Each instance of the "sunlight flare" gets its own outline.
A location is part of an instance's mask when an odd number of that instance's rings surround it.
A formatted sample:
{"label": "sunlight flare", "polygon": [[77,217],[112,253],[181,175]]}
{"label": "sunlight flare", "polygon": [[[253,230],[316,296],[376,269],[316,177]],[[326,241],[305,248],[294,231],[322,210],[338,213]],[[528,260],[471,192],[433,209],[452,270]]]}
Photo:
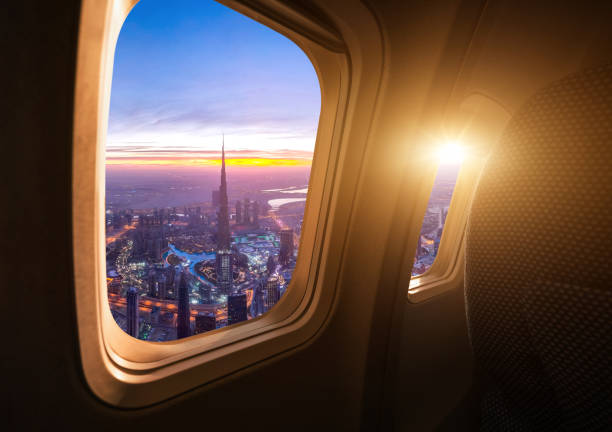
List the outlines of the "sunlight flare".
{"label": "sunlight flare", "polygon": [[459,141],[447,140],[437,149],[437,154],[440,164],[449,165],[458,165],[462,163],[465,157],[465,148]]}

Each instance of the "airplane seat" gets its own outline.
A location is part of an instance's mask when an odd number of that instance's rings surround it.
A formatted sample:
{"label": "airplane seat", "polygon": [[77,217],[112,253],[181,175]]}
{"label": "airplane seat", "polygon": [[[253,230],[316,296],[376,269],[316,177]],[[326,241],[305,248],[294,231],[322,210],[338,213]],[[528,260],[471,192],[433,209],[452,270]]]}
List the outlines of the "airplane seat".
{"label": "airplane seat", "polygon": [[475,356],[481,431],[608,430],[612,422],[612,320],[612,63],[568,76],[533,95],[512,119],[486,164],[477,187],[468,224],[466,255],[465,295],[471,344]]}

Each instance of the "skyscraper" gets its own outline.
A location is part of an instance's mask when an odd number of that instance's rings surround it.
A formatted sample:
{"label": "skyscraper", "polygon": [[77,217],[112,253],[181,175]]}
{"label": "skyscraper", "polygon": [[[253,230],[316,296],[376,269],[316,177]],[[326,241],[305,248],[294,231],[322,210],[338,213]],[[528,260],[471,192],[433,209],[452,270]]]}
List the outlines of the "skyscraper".
{"label": "skyscraper", "polygon": [[255,200],[252,205],[252,225],[256,227],[259,227],[259,203]]}
{"label": "skyscraper", "polygon": [[217,250],[216,255],[217,281],[217,286],[220,293],[224,295],[228,295],[231,291],[233,279],[232,255],[230,250]]}
{"label": "skyscraper", "polygon": [[220,191],[218,190],[213,190],[212,193],[212,203],[214,206],[218,206],[220,203]]}
{"label": "skyscraper", "polygon": [[242,222],[242,204],[240,200],[239,199],[236,203],[236,208],[235,206],[236,212],[236,222],[237,224],[241,224]]}
{"label": "skyscraper", "polygon": [[249,224],[251,223],[250,216],[250,202],[248,198],[244,198],[244,202],[243,209],[244,210],[243,217],[243,224]]}
{"label": "skyscraper", "polygon": [[155,271],[154,269],[150,269],[148,273],[148,295],[151,297],[157,297],[156,275]]}
{"label": "skyscraper", "polygon": [[177,339],[188,337],[190,336],[190,317],[189,294],[188,286],[184,272],[181,272],[178,290],[178,305],[177,328]]}
{"label": "skyscraper", "polygon": [[113,213],[112,220],[113,228],[115,229],[119,229],[121,226],[121,217],[120,215],[115,213],[114,215]]}
{"label": "skyscraper", "polygon": [[439,216],[440,217],[439,222],[439,226],[442,227],[444,226],[448,212],[448,210],[441,206]]}
{"label": "skyscraper", "polygon": [[417,258],[421,256],[424,252],[423,251],[423,239],[421,233],[419,233],[417,247],[417,255],[416,253]]}
{"label": "skyscraper", "polygon": [[132,336],[136,338],[138,337],[139,326],[138,313],[138,289],[132,286],[128,289],[127,294],[127,333]]}
{"label": "skyscraper", "polygon": [[265,291],[266,291],[265,308],[266,312],[270,310],[278,301],[280,297],[280,282],[278,276],[271,276],[266,280]]}
{"label": "skyscraper", "polygon": [[219,290],[222,294],[227,295],[231,292],[232,282],[232,260],[230,246],[230,235],[227,188],[225,164],[224,141],[222,147],[222,157],[221,182],[219,190],[220,196],[220,200],[218,216],[217,245],[216,259],[217,283]]}
{"label": "skyscraper", "polygon": [[271,254],[268,258],[266,265],[266,271],[267,271],[269,275],[271,275],[275,272],[277,264],[277,262],[274,256],[272,255]]}
{"label": "skyscraper", "polygon": [[254,317],[259,316],[265,312],[264,307],[264,285],[262,281],[259,281],[254,288],[254,296],[252,304],[252,314]]}
{"label": "skyscraper", "polygon": [[443,231],[443,227],[439,227],[436,231],[436,235],[434,241],[434,256],[437,256],[441,239],[441,238]]}
{"label": "skyscraper", "polygon": [[158,277],[156,282],[157,294],[158,298],[163,300],[166,299],[167,295],[167,290],[166,275],[162,272]]}
{"label": "skyscraper", "polygon": [[174,299],[178,299],[179,286],[181,281],[182,271],[181,267],[177,265],[177,266],[173,267],[174,272],[173,285],[173,297]]}
{"label": "skyscraper", "polygon": [[209,314],[199,313],[195,318],[195,329],[194,334],[198,334],[210,331],[216,329],[216,318],[214,314]]}
{"label": "skyscraper", "polygon": [[228,325],[235,324],[247,320],[247,297],[245,293],[240,294],[229,295],[227,305],[228,311]]}
{"label": "skyscraper", "polygon": [[280,231],[280,245],[279,260],[282,265],[287,265],[293,256],[294,250],[294,239],[293,230],[290,228],[285,228]]}
{"label": "skyscraper", "polygon": [[229,221],[228,202],[227,189],[224,144],[223,142],[222,149],[222,157],[221,180],[219,191],[219,205],[218,220],[217,241],[219,250],[230,250],[230,234]]}

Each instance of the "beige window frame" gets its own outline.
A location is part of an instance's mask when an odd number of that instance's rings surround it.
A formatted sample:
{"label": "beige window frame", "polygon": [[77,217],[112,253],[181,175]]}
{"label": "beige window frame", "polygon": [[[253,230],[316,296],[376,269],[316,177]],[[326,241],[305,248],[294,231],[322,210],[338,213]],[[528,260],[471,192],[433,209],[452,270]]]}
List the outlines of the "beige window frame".
{"label": "beige window frame", "polygon": [[[350,210],[340,204],[337,180],[346,161],[347,130],[360,97],[363,109],[373,110],[375,93],[348,98],[359,90],[359,84],[351,80],[351,61],[339,31],[279,2],[225,0],[221,2],[283,34],[295,42],[309,57],[317,73],[321,89],[321,109],[297,263],[289,289],[275,308],[261,317],[227,328],[177,341],[153,343],[132,338],[116,326],[108,305],[105,277],[104,226],[104,183],[105,148],[114,52],[118,34],[128,13],[138,0],[83,0],[81,11],[76,74],[73,144],[73,242],[77,319],[81,360],[86,381],[95,395],[110,405],[133,408],[148,406],[307,344],[323,327],[332,309]],[[351,147],[359,152],[365,144],[365,138],[352,138]]]}
{"label": "beige window frame", "polygon": [[[438,253],[431,267],[421,275],[412,277],[411,273],[415,251],[407,250],[403,262],[402,276],[404,286],[408,286],[407,299],[412,303],[422,302],[453,289],[463,283],[465,246],[465,232],[469,216],[473,196],[488,154],[498,140],[511,117],[511,113],[496,101],[481,93],[474,93],[464,99],[455,112],[454,116],[446,121],[454,126],[448,128],[461,131],[459,135],[467,151],[459,171],[441,238]],[[433,186],[433,177],[438,166],[432,163],[432,179],[427,185],[427,193],[423,195],[423,200],[428,200]],[[423,221],[424,212],[419,219]]]}

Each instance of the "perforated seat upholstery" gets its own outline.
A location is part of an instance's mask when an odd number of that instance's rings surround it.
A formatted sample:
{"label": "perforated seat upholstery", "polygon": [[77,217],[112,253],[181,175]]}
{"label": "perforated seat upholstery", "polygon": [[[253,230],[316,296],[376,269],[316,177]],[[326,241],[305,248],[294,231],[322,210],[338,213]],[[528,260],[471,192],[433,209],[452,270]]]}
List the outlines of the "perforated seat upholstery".
{"label": "perforated seat upholstery", "polygon": [[482,387],[481,431],[555,431],[612,430],[612,65],[606,65],[570,76],[538,92],[514,117],[487,163],[477,189],[469,221],[466,254],[466,299],[470,336]]}

